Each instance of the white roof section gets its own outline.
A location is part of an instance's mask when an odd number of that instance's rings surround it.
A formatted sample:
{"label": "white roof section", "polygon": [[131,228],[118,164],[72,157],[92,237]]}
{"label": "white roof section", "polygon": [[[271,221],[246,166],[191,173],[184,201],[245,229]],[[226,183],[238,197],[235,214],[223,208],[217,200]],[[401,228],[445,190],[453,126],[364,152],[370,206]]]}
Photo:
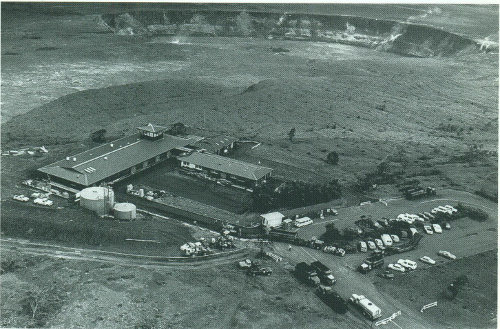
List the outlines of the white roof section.
{"label": "white roof section", "polygon": [[269,213],[263,214],[260,216],[269,221],[271,221],[275,219],[279,219],[280,220],[284,218],[284,215],[282,213],[278,212],[273,212]]}

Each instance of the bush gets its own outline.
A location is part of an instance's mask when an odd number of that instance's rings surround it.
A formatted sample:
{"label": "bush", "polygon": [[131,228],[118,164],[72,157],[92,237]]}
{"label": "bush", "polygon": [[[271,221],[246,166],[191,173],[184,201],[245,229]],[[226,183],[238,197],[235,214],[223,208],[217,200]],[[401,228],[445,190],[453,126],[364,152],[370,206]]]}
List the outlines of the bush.
{"label": "bush", "polygon": [[459,203],[456,208],[457,209],[459,214],[464,217],[468,217],[473,220],[480,221],[480,222],[485,221],[489,219],[489,216],[487,212],[481,209]]}
{"label": "bush", "polygon": [[253,201],[253,208],[257,211],[267,211],[271,209],[282,208],[286,208],[291,209],[330,201],[341,197],[341,186],[337,179],[324,184],[312,184],[298,181],[284,182],[276,188],[272,180],[255,188],[252,195]]}
{"label": "bush", "polygon": [[326,162],[333,165],[337,165],[339,160],[339,156],[337,152],[333,151],[329,153],[328,153],[327,157]]}

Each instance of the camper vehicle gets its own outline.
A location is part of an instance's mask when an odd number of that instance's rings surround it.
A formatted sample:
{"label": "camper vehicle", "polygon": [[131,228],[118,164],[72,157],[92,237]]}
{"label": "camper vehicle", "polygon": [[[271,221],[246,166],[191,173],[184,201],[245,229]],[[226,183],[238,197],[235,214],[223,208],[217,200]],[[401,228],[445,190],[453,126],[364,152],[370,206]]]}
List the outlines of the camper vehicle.
{"label": "camper vehicle", "polygon": [[406,259],[400,259],[399,258],[398,263],[407,269],[414,270],[417,268],[417,263],[413,261]]}
{"label": "camper vehicle", "polygon": [[295,226],[297,227],[301,227],[312,224],[314,222],[308,217],[304,217],[295,220]]}

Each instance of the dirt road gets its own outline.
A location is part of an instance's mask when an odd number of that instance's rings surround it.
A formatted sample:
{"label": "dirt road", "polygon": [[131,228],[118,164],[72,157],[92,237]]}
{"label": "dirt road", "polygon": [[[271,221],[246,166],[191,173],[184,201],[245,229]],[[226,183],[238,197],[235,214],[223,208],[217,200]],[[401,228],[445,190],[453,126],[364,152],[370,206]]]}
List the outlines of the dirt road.
{"label": "dirt road", "polygon": [[73,248],[57,245],[31,242],[28,240],[9,238],[2,238],[0,241],[0,248],[6,250],[19,250],[26,254],[41,255],[62,259],[67,259],[103,262],[118,265],[148,267],[152,268],[175,267],[194,267],[198,268],[207,267],[211,267],[222,264],[226,264],[242,258],[248,253],[245,249],[240,249],[222,253],[216,258],[193,260],[185,261],[185,257],[170,257],[152,256],[111,252],[99,250]]}

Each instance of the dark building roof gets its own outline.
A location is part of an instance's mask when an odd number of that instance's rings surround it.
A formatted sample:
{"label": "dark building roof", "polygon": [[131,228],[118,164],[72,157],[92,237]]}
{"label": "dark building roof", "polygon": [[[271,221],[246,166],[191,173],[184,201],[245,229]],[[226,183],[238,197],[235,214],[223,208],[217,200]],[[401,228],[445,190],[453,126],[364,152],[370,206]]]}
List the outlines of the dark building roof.
{"label": "dark building roof", "polygon": [[56,177],[82,185],[88,186],[104,180],[109,177],[177,147],[189,145],[199,141],[202,137],[194,136],[188,136],[185,138],[175,136],[167,135],[160,139],[156,140],[148,140],[140,137],[138,133],[99,146],[48,165],[39,169],[39,171]]}
{"label": "dark building roof", "polygon": [[229,136],[224,135],[220,135],[220,136],[211,137],[203,139],[203,140],[198,143],[197,144],[198,147],[206,149],[206,150],[214,153],[219,150],[227,146],[228,146],[238,140],[237,138]]}
{"label": "dark building roof", "polygon": [[183,157],[179,157],[180,160],[189,163],[205,168],[221,172],[255,181],[260,179],[266,175],[272,172],[271,168],[264,167],[257,165],[209,153],[203,153],[195,152],[190,155]]}

